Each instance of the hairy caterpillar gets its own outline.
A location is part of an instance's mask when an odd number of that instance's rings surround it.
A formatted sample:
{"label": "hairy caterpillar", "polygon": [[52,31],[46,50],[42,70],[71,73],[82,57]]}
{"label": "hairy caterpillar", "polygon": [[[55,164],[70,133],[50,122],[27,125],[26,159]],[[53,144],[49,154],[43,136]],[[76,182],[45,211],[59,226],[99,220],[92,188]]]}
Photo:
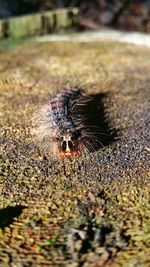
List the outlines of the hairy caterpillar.
{"label": "hairy caterpillar", "polygon": [[[84,91],[76,87],[70,90],[66,90],[57,94],[53,96],[48,105],[42,108],[39,113],[35,115],[33,119],[34,125],[33,132],[37,142],[45,153],[52,157],[78,157],[84,154],[97,150],[103,146],[99,134],[104,135],[108,135],[106,131],[99,133],[99,129],[94,123],[93,119],[89,119],[90,110],[93,116],[92,106],[96,106],[92,104],[92,96],[86,96]],[[98,120],[101,118],[99,116]]]}

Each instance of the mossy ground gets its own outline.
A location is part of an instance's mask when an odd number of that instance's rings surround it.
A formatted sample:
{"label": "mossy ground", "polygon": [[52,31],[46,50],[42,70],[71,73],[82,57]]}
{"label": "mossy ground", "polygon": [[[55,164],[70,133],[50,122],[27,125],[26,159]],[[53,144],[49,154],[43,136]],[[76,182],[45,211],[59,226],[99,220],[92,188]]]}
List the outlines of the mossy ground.
{"label": "mossy ground", "polygon": [[[0,167],[0,227],[0,266],[72,266],[141,267],[148,267],[150,263],[149,251],[150,247],[149,177],[148,140],[149,130],[148,117],[149,78],[150,60],[148,48],[140,47],[112,42],[80,43],[61,42],[57,43],[39,43],[31,41],[23,43],[12,49],[1,47],[0,65],[1,137],[0,150],[1,154]],[[119,138],[115,143],[92,154],[74,161],[49,160],[40,153],[33,142],[30,135],[32,114],[42,105],[47,103],[51,93],[73,85],[84,87],[87,93],[110,93],[106,101],[106,108],[110,123],[118,132]]]}

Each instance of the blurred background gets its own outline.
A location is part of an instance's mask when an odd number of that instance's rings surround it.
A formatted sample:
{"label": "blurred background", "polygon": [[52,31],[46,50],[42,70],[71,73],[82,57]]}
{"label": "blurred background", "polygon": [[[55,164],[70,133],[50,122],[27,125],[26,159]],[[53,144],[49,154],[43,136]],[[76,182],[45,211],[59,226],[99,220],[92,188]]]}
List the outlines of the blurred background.
{"label": "blurred background", "polygon": [[133,31],[150,32],[150,0],[91,0],[93,1],[87,0],[49,0],[0,0],[0,19],[6,19],[10,17],[42,12],[65,8],[69,9],[78,8],[76,24],[77,28],[81,30],[84,29],[96,30],[101,28],[103,26],[107,27],[111,27],[123,30]]}

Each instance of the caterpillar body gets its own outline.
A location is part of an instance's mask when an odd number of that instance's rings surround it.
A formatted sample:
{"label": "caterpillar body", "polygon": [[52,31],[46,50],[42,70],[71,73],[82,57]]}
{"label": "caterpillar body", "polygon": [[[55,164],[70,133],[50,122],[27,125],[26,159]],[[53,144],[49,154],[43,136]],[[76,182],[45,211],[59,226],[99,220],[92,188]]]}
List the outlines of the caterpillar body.
{"label": "caterpillar body", "polygon": [[82,155],[87,155],[87,153],[95,151],[104,146],[103,144],[108,143],[111,136],[107,130],[107,124],[104,117],[103,106],[101,102],[101,110],[98,102],[104,97],[101,95],[93,95],[87,96],[83,90],[79,88],[75,87],[69,90],[65,90],[59,93],[52,97],[48,104],[41,109],[33,118],[34,127],[32,132],[38,144],[45,154],[51,157],[78,157]]}
{"label": "caterpillar body", "polygon": [[33,118],[33,126],[32,134],[34,134],[34,137],[42,150],[47,154],[52,157],[78,157],[85,153],[87,149],[84,143],[86,132],[82,117],[82,108],[87,101],[83,95],[84,91],[78,88],[72,88],[70,91],[66,90],[53,96],[48,105],[44,106]]}

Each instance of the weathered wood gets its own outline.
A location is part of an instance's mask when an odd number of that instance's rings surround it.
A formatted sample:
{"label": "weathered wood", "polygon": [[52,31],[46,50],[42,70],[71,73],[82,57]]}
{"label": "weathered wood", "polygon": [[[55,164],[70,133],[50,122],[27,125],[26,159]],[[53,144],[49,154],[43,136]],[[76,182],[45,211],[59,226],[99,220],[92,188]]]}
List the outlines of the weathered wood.
{"label": "weathered wood", "polygon": [[12,17],[9,21],[9,30],[8,32],[9,36],[14,37],[19,37],[30,36],[35,34],[35,35],[40,33],[41,31],[41,16],[37,15],[27,15],[29,16],[25,16],[13,18]]}
{"label": "weathered wood", "polygon": [[[77,7],[72,9],[60,9],[51,11],[47,11],[30,15],[29,15],[14,17],[7,19],[0,20],[0,38],[7,37],[14,37],[12,38],[20,37],[31,36],[49,33],[54,31],[56,30],[68,28],[73,26],[75,20],[74,19],[75,15],[77,18],[78,11]],[[3,27],[6,25],[8,27]]]}
{"label": "weathered wood", "polygon": [[67,26],[71,24],[69,20],[68,11],[69,10],[64,10],[61,12],[58,10],[56,10],[54,14],[55,14],[56,18],[56,29],[66,28]]}
{"label": "weathered wood", "polygon": [[0,20],[0,38],[4,37],[3,36],[3,22],[4,21]]}
{"label": "weathered wood", "polygon": [[[0,40],[0,94],[0,217],[0,267],[24,266],[41,267],[81,266],[130,267],[149,267],[149,231],[150,227],[149,196],[150,188],[149,165],[149,92],[150,48],[120,43],[116,41],[98,40],[90,33],[81,34],[72,37],[76,42],[63,43],[59,41],[42,43],[37,41],[24,42],[8,40],[9,46]],[[95,102],[87,108],[87,119],[93,120],[101,126],[105,122],[118,131],[118,137],[114,143],[84,157],[57,160],[48,158],[46,153],[38,148],[40,140],[32,139],[34,123],[41,113],[42,106],[50,105],[50,96],[62,91],[64,87],[68,89],[77,86],[84,88],[86,93],[91,95],[91,100]],[[102,131],[96,137],[94,132],[94,141],[99,136],[109,136]],[[26,207],[18,217],[18,206]],[[7,207],[15,210],[16,214],[10,212],[6,213]],[[43,117],[43,123],[49,119]],[[35,120],[31,120],[35,113]],[[77,43],[82,39],[82,44]]]}
{"label": "weathered wood", "polygon": [[43,35],[45,33],[49,33],[53,31],[54,27],[54,16],[53,12],[44,12],[42,16],[41,17],[42,31]]}

